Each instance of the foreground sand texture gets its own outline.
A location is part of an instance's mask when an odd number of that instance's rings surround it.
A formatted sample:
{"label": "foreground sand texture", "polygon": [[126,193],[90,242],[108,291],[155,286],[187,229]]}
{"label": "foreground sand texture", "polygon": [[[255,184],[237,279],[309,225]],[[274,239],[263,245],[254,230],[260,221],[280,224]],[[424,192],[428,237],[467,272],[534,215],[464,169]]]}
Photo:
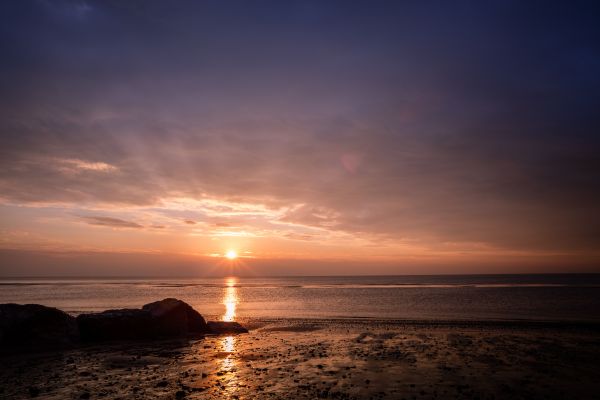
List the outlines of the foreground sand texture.
{"label": "foreground sand texture", "polygon": [[292,399],[336,398],[345,399],[430,399],[477,398],[482,399],[595,398],[600,380],[600,337],[597,331],[570,327],[489,326],[485,324],[464,326],[363,321],[298,321],[245,321],[251,329],[249,334],[233,336],[208,336],[204,339],[88,346],[62,352],[22,355],[7,355],[0,357],[0,397],[7,399],[35,398],[54,399],[152,399],[248,399],[259,398]]}

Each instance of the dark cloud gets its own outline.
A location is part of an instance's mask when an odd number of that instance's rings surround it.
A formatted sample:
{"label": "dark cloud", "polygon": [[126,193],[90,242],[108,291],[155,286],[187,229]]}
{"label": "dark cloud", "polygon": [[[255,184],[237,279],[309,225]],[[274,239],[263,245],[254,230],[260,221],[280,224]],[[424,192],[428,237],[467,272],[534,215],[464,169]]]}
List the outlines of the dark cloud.
{"label": "dark cloud", "polygon": [[87,223],[91,225],[104,226],[116,228],[143,228],[143,226],[137,223],[116,218],[111,217],[99,216],[83,216],[79,217]]}
{"label": "dark cloud", "polygon": [[[281,220],[358,234],[366,233],[425,242],[482,242],[499,248],[589,251],[600,247],[600,75],[600,33],[597,7],[588,1],[538,5],[519,2],[428,4],[421,2],[261,2],[257,3],[159,2],[63,1],[2,3],[0,89],[3,93],[0,109],[0,195],[11,202],[72,202],[80,204],[152,205],[171,196],[240,198],[274,207],[297,206]],[[113,169],[65,168],[63,159],[110,165]]]}

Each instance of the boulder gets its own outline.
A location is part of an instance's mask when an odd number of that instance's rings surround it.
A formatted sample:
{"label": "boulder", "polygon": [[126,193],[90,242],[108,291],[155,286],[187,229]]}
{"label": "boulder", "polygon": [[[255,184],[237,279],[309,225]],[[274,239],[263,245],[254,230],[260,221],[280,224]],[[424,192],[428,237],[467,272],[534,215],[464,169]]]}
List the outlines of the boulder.
{"label": "boulder", "polygon": [[75,318],[62,311],[55,308],[34,304],[18,305],[20,304],[0,304],[0,347],[28,346],[29,347],[66,345],[76,341],[78,334],[77,326]]}
{"label": "boulder", "polygon": [[58,309],[34,304],[23,305],[13,304],[0,304],[0,347],[5,349],[38,347],[45,348],[49,346],[70,344],[79,341],[90,342],[114,340],[148,340],[206,334],[228,334],[247,333],[247,330],[236,322],[215,321],[207,323],[201,315],[185,302],[171,298],[144,305],[141,309],[119,309],[90,314],[82,314],[75,318]]}
{"label": "boulder", "polygon": [[116,310],[108,310],[103,312],[90,314],[82,314],[77,317],[77,321],[79,329],[81,340],[88,342],[95,341],[116,340],[152,339],[156,336],[154,332],[154,322],[150,313],[139,309],[120,309]]}
{"label": "boulder", "polygon": [[172,298],[168,298],[163,300],[147,304],[142,307],[142,310],[149,311],[154,319],[155,317],[161,326],[170,327],[175,331],[185,334],[200,334],[207,333],[209,330],[206,322],[202,316],[188,304],[180,300]]}
{"label": "boulder", "polygon": [[211,334],[231,334],[248,333],[248,330],[236,322],[214,321],[208,321],[208,327]]}
{"label": "boulder", "polygon": [[132,309],[110,310],[99,313],[89,314],[83,314],[77,317],[81,339],[85,341],[122,340],[148,340],[164,338],[181,337],[193,334],[202,334],[210,332],[203,317],[190,306],[181,300],[170,298],[144,305],[141,309]]}

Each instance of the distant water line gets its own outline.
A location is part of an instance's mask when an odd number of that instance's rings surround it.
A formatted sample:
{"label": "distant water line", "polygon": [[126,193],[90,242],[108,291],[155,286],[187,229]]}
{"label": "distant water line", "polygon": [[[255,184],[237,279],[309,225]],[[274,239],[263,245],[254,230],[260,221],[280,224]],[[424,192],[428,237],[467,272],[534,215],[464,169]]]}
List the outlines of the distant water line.
{"label": "distant water line", "polygon": [[101,311],[107,309],[135,307],[163,298],[174,297],[184,300],[209,318],[230,321],[248,318],[349,318],[467,320],[525,319],[530,320],[600,321],[600,275],[563,274],[559,275],[493,275],[431,276],[326,277],[249,278],[243,277],[190,279],[0,279],[0,303],[38,303],[59,308],[73,314]]}

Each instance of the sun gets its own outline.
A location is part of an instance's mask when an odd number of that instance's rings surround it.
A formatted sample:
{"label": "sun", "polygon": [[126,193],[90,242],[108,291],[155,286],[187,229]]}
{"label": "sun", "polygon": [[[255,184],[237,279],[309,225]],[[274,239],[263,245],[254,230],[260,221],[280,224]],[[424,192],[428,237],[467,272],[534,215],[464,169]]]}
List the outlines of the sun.
{"label": "sun", "polygon": [[228,250],[225,255],[225,257],[229,259],[229,260],[233,260],[237,258],[237,252],[233,250]]}

